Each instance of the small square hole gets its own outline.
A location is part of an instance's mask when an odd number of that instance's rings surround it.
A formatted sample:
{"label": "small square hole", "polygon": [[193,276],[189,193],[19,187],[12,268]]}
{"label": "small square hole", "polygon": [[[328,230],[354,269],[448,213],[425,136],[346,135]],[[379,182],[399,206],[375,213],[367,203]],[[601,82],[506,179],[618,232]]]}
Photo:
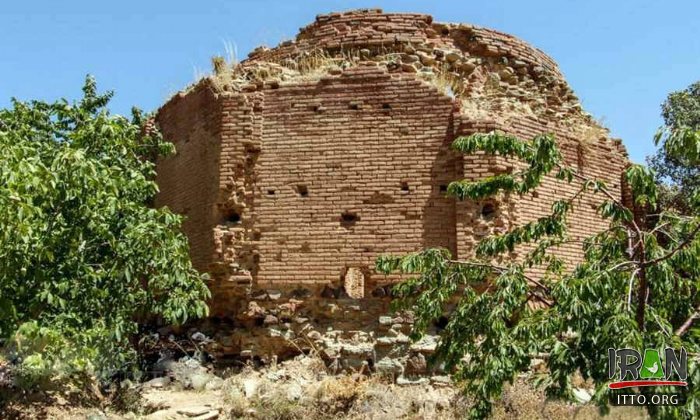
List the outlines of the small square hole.
{"label": "small square hole", "polygon": [[401,182],[401,191],[407,192],[411,190],[410,189],[408,182]]}
{"label": "small square hole", "polygon": [[341,221],[340,219],[341,226],[346,227],[344,228],[349,228],[355,225],[355,223],[359,220],[359,216],[355,213],[347,211],[341,214]]}
{"label": "small square hole", "polygon": [[240,224],[241,222],[241,218],[240,214],[234,211],[229,211],[224,215],[223,220],[223,224],[229,225],[233,225]]}
{"label": "small square hole", "polygon": [[299,196],[303,197],[307,197],[309,193],[308,188],[306,185],[297,185],[296,189]]}

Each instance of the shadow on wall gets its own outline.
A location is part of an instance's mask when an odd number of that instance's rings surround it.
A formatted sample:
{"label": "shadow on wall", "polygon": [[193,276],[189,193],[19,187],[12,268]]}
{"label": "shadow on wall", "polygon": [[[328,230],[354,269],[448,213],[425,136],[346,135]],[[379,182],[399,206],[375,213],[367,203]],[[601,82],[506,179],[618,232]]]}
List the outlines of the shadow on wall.
{"label": "shadow on wall", "polygon": [[454,114],[449,117],[449,123],[445,133],[444,141],[431,166],[430,179],[431,192],[429,198],[425,204],[422,212],[424,219],[422,237],[423,248],[432,248],[439,247],[449,249],[453,256],[457,257],[456,207],[458,203],[456,199],[446,196],[448,186],[450,182],[464,178],[463,163],[462,155],[452,150],[451,146],[454,139]]}

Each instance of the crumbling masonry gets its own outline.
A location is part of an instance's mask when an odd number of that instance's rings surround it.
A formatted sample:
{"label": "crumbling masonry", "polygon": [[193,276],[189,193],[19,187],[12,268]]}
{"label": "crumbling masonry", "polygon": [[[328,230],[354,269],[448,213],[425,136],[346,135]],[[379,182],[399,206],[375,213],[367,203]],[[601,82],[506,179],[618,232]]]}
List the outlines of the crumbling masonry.
{"label": "crumbling masonry", "polygon": [[[382,254],[402,254],[430,247],[447,247],[458,259],[469,256],[479,239],[547,214],[553,200],[571,195],[575,189],[549,178],[535,193],[521,197],[504,196],[482,202],[458,201],[444,196],[447,184],[455,179],[476,179],[513,170],[514,164],[503,159],[460,155],[449,148],[457,136],[499,130],[527,139],[544,132],[554,133],[568,161],[585,174],[606,180],[613,192],[621,195],[619,172],[628,163],[624,147],[586,114],[551,58],[513,36],[470,25],[436,23],[430,16],[417,14],[385,14],[380,10],[363,10],[319,16],[295,38],[271,49],[257,48],[246,60],[234,66],[215,59],[215,73],[173,97],[159,111],[156,119],[166,138],[176,143],[177,155],[158,163],[159,203],[187,217],[185,224],[195,267],[210,274],[212,294],[210,326],[216,353],[250,357],[284,356],[311,349],[339,366],[358,369],[362,364],[399,375],[426,373],[425,357],[436,345],[430,337],[412,345],[406,335],[411,325],[410,313],[389,315],[389,286],[400,278],[380,275],[373,270],[375,258]],[[570,226],[574,236],[586,236],[606,227],[595,211],[599,196],[581,196]],[[580,243],[560,247],[559,253],[572,264],[581,257]]]}

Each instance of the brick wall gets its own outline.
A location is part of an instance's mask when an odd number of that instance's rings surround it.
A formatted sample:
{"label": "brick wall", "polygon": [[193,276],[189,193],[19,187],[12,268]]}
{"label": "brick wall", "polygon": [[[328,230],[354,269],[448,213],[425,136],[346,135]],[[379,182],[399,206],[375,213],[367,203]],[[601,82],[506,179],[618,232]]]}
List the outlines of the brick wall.
{"label": "brick wall", "polygon": [[[586,115],[550,57],[510,35],[473,26],[434,23],[429,15],[383,14],[375,9],[320,16],[292,42],[254,52],[225,80],[207,79],[169,101],[158,113],[157,123],[178,149],[178,155],[158,162],[159,204],[188,216],[185,225],[196,267],[212,274],[212,315],[233,323],[232,334],[219,325],[214,330],[224,352],[241,354],[294,352],[311,338],[319,346],[338,342],[339,335],[322,336],[318,331],[362,329],[369,334],[391,325],[394,330],[382,343],[409,342],[403,331],[410,328],[411,316],[376,322],[389,306],[388,286],[401,278],[374,274],[373,265],[380,254],[402,254],[430,247],[447,247],[457,258],[469,258],[480,239],[548,215],[553,201],[573,196],[578,187],[548,177],[537,191],[522,196],[502,195],[475,203],[445,197],[446,186],[455,179],[475,180],[523,167],[521,163],[481,154],[461,156],[449,148],[456,136],[499,130],[527,140],[541,133],[554,133],[567,161],[587,176],[604,179],[614,195],[622,196],[619,173],[628,162],[624,148]],[[569,221],[572,241],[556,250],[572,267],[581,257],[581,239],[607,227],[595,210],[604,197],[588,194],[579,198]],[[271,61],[293,58],[301,52],[321,48],[327,51],[340,48],[369,47],[358,60],[346,61],[343,54],[335,54],[332,67],[304,73]],[[446,74],[463,82],[465,89],[456,93],[434,81]],[[302,332],[306,338],[292,347],[285,343]],[[529,248],[521,248],[510,257],[518,258]]]}
{"label": "brick wall", "polygon": [[172,211],[185,216],[184,230],[189,239],[191,256],[195,267],[201,271],[207,271],[212,259],[213,251],[212,230],[215,224],[215,204],[218,198],[218,188],[220,156],[221,105],[209,84],[200,84],[197,88],[186,94],[178,94],[159,110],[156,120],[165,138],[175,144],[176,154],[157,163],[157,182],[160,190],[156,202],[157,206],[167,205]]}
{"label": "brick wall", "polygon": [[348,70],[341,77],[265,91],[262,150],[257,165],[256,225],[260,230],[260,268],[257,281],[259,287],[270,287],[284,283],[326,283],[339,280],[348,267],[358,267],[369,273],[377,256],[386,253],[406,253],[432,246],[455,248],[454,204],[439,190],[456,177],[454,157],[449,151],[452,135],[450,128],[452,105],[450,98],[438,94],[436,90],[413,78],[391,76],[375,67]]}

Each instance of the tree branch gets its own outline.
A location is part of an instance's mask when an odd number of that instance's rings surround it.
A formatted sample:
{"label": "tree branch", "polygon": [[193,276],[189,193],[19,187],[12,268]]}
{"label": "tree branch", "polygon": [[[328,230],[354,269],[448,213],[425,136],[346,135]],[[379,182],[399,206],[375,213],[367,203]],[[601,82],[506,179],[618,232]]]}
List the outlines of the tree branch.
{"label": "tree branch", "polygon": [[[453,264],[464,265],[479,267],[488,268],[501,273],[508,271],[507,268],[491,264],[468,261],[452,260],[447,261]],[[550,289],[545,285],[538,281],[528,276],[523,274],[523,277],[530,282],[536,285],[545,291],[545,292],[550,293]]]}
{"label": "tree branch", "polygon": [[683,336],[690,328],[695,320],[700,318],[700,305],[699,305],[691,316],[675,331],[675,335],[679,336]]}
{"label": "tree branch", "polygon": [[646,262],[645,261],[644,266],[647,266],[656,264],[672,257],[678,252],[689,245],[693,241],[700,231],[700,223],[683,242],[678,246],[674,249],[663,256]]}

